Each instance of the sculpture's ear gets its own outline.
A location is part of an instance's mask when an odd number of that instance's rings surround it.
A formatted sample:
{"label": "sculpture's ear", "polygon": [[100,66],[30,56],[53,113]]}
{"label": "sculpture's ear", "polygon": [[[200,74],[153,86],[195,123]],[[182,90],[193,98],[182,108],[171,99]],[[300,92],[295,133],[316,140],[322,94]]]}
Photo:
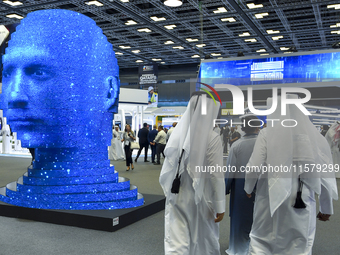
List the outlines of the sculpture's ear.
{"label": "sculpture's ear", "polygon": [[119,82],[117,78],[112,76],[110,76],[106,79],[105,83],[105,87],[107,90],[107,94],[105,104],[105,110],[109,112],[115,112],[117,111],[118,103],[119,86]]}

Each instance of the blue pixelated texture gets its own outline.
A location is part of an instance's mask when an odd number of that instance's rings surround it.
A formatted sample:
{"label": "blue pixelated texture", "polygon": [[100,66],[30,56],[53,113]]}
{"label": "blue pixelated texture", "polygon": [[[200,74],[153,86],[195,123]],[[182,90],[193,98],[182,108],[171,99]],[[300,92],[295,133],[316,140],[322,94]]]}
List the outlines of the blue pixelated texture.
{"label": "blue pixelated texture", "polygon": [[56,209],[109,209],[126,208],[143,205],[144,200],[135,187],[130,189],[130,181],[121,179],[109,163],[107,147],[111,143],[113,114],[117,112],[120,83],[118,63],[111,45],[102,31],[92,19],[79,13],[67,10],[43,10],[30,13],[22,21],[13,34],[3,57],[4,66],[2,92],[0,99],[0,107],[13,131],[17,133],[23,147],[35,148],[35,161],[15,187],[8,184],[6,194],[0,194],[0,200],[15,205],[37,208]]}

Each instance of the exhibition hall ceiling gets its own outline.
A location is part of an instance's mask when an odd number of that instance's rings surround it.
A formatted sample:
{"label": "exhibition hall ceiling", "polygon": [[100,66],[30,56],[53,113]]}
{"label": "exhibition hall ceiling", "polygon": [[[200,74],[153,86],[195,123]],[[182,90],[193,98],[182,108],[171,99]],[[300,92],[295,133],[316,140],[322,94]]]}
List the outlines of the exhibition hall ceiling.
{"label": "exhibition hall ceiling", "polygon": [[294,50],[303,51],[326,49],[331,49],[332,45],[340,41],[340,0],[255,0],[251,1],[245,0],[184,0],[182,5],[178,7],[168,7],[160,0],[100,0],[96,1],[86,0],[9,0],[0,2],[0,24],[7,25],[20,22],[21,18],[34,11],[45,9],[67,9],[82,13],[93,19],[100,26],[115,50],[121,68],[133,67],[143,63],[157,62],[161,65],[171,65],[197,63],[203,58],[236,57],[238,52],[242,51],[245,56],[254,55],[283,53]]}

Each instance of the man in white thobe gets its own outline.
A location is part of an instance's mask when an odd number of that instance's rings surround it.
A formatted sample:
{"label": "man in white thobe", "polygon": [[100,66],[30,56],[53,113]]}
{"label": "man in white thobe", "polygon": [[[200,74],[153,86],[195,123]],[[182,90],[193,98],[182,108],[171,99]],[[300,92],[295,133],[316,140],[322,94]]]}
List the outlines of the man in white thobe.
{"label": "man in white thobe", "polygon": [[[331,153],[326,140],[315,128],[308,118],[294,105],[287,105],[287,115],[281,116],[280,112],[281,108],[279,101],[277,110],[266,119],[275,119],[279,121],[269,122],[266,129],[261,130],[256,141],[253,153],[247,165],[253,169],[246,174],[245,190],[249,198],[257,182],[253,223],[250,235],[249,255],[303,255],[312,254],[312,248],[314,240],[316,223],[316,210],[315,193],[319,194],[320,208],[319,219],[323,221],[328,220],[333,211],[332,199],[338,199],[337,187],[333,172],[329,168],[327,173],[312,171],[312,163],[316,166],[332,163]],[[302,198],[307,208],[298,208],[294,207],[297,200],[297,192],[300,186],[302,190]],[[285,127],[280,124],[283,119],[294,119],[298,124],[294,127]],[[287,170],[256,172],[260,169],[269,169],[269,166]],[[290,99],[297,99],[297,95],[286,95]],[[268,105],[272,104],[269,99]]]}
{"label": "man in white thobe", "polygon": [[115,126],[115,127],[113,130],[113,136],[111,141],[111,145],[109,148],[109,158],[110,160],[114,160],[125,159],[124,151],[123,150],[121,140],[121,134],[119,130],[119,126]]}
{"label": "man in white thobe", "polygon": [[[222,171],[218,172],[203,173],[196,169],[199,168],[202,170],[205,166],[222,166],[223,162],[223,157],[221,141],[219,135],[213,131],[213,119],[217,117],[219,106],[215,106],[213,101],[204,94],[200,93],[195,94],[191,99],[186,111],[171,136],[165,150],[166,157],[162,169],[160,177],[160,183],[166,196],[165,219],[165,235],[164,242],[166,255],[172,254],[185,255],[213,255],[220,254],[219,235],[219,222],[223,219],[225,208],[225,192],[224,175]],[[180,177],[180,188],[178,194],[171,193],[172,183],[178,171]],[[201,115],[202,96],[207,102],[207,115]],[[181,156],[181,163],[178,170],[178,163]]]}
{"label": "man in white thobe", "polygon": [[[340,165],[340,122],[336,121],[328,130],[325,136],[328,142],[331,149],[333,161],[334,166],[335,165]],[[338,172],[334,175],[336,175],[336,178],[340,178],[340,172]]]}

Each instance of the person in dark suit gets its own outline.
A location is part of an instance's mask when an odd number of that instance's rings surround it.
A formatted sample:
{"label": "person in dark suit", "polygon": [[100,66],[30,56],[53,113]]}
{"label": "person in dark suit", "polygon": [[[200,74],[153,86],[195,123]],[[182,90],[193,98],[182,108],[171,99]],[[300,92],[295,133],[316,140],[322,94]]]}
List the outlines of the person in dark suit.
{"label": "person in dark suit", "polygon": [[155,162],[156,150],[156,146],[158,145],[153,145],[153,142],[156,137],[158,132],[157,129],[157,125],[153,125],[153,130],[149,132],[148,139],[148,141],[151,147],[152,155],[152,163],[157,163]]}
{"label": "person in dark suit", "polygon": [[149,146],[148,137],[149,131],[147,127],[147,123],[144,123],[143,126],[143,128],[139,130],[138,134],[140,149],[138,151],[136,159],[135,157],[135,162],[137,162],[138,158],[140,155],[143,148],[144,148],[145,154],[144,162],[150,162],[147,159],[148,148]]}

